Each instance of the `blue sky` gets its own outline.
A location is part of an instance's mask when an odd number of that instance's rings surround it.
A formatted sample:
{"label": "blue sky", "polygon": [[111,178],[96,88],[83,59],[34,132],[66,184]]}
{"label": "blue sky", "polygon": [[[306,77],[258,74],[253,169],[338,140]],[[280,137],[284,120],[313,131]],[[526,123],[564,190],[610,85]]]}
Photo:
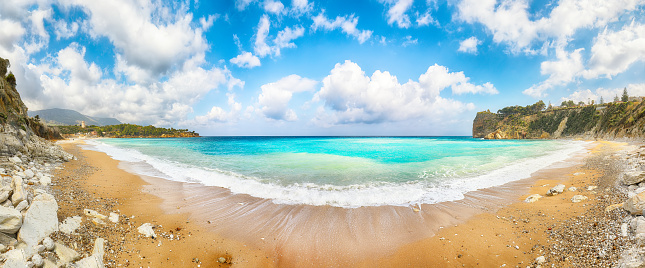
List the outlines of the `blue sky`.
{"label": "blue sky", "polygon": [[470,135],[472,122],[476,112],[489,109],[495,111],[509,105],[528,105],[540,100],[557,105],[564,100],[587,101],[611,100],[625,88],[634,96],[645,96],[645,0],[593,1],[589,0],[533,1],[459,0],[372,0],[338,1],[279,0],[183,1],[119,0],[105,1],[58,0],[5,0],[0,3],[0,57],[10,59],[22,98],[30,110],[65,107],[91,116],[114,117],[124,122],[188,128],[204,135]]}

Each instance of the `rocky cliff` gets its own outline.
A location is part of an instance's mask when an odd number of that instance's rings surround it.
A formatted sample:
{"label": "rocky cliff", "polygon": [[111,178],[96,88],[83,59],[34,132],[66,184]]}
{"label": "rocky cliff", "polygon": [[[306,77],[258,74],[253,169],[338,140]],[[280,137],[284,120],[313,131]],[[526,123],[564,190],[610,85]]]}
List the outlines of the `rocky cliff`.
{"label": "rocky cliff", "polygon": [[0,157],[4,157],[18,155],[24,155],[32,157],[42,157],[56,156],[62,159],[68,159],[70,156],[58,147],[53,145],[44,139],[56,139],[61,137],[57,131],[46,126],[33,118],[29,118],[27,114],[27,108],[22,101],[16,87],[15,79],[11,73],[7,74],[7,68],[11,65],[7,59],[0,58]]}
{"label": "rocky cliff", "polygon": [[628,138],[645,138],[645,102],[641,101],[634,102],[621,102],[602,105],[591,105],[580,107],[553,109],[527,114],[498,114],[487,112],[479,112],[473,122],[473,137],[489,139],[537,139],[560,138],[601,138],[605,139]]}

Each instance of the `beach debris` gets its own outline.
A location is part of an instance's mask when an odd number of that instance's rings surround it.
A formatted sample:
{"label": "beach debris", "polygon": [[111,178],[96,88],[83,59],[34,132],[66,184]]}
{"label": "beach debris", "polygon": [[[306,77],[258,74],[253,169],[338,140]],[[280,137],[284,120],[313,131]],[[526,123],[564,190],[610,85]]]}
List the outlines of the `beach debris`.
{"label": "beach debris", "polygon": [[565,185],[563,184],[559,184],[555,186],[554,187],[547,191],[546,195],[548,196],[552,196],[563,193],[565,188]]}
{"label": "beach debris", "polygon": [[568,191],[573,192],[577,191],[577,188],[572,186],[573,187],[568,188]]}
{"label": "beach debris", "polygon": [[8,234],[14,234],[19,230],[22,225],[22,215],[18,210],[11,208],[0,206],[0,232]]}
{"label": "beach debris", "polygon": [[106,220],[107,220],[108,217],[95,211],[91,209],[84,209],[84,215],[89,218],[95,219],[100,223],[101,223]]}
{"label": "beach debris", "polygon": [[618,208],[622,208],[624,204],[625,203],[618,203],[620,204],[615,204],[608,206],[605,208],[605,212],[610,212]]}
{"label": "beach debris", "polygon": [[644,192],[637,194],[627,199],[624,203],[623,208],[627,211],[631,213],[633,215],[643,215],[643,209],[645,209],[645,192]]}
{"label": "beach debris", "polygon": [[156,234],[155,234],[151,224],[149,223],[144,223],[139,227],[137,228],[138,232],[146,237],[156,238]]}
{"label": "beach debris", "polygon": [[542,199],[542,196],[538,194],[534,194],[529,196],[523,201],[527,203],[532,203],[538,201],[541,197]]}
{"label": "beach debris", "polygon": [[73,233],[80,227],[82,222],[82,218],[79,216],[72,216],[74,217],[69,217],[65,219],[62,223],[59,224],[59,230],[64,233],[68,234],[72,234]]}
{"label": "beach debris", "polygon": [[583,195],[575,195],[571,198],[571,202],[576,203],[578,203],[588,199],[589,198]]}
{"label": "beach debris", "polygon": [[49,194],[40,194],[34,198],[29,208],[26,212],[24,217],[22,226],[18,234],[18,239],[27,245],[25,252],[30,256],[33,252],[33,247],[39,243],[43,238],[47,237],[54,232],[59,230],[58,225],[58,219],[57,215],[58,207],[57,203],[53,196]]}

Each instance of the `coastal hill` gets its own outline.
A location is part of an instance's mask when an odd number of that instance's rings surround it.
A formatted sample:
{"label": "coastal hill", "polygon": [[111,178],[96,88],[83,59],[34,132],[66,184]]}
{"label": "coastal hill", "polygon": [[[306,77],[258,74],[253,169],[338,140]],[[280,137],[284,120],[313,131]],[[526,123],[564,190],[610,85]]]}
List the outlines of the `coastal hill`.
{"label": "coastal hill", "polygon": [[59,126],[57,127],[64,136],[69,137],[85,136],[94,137],[123,138],[174,138],[199,137],[199,134],[193,131],[189,131],[186,129],[162,128],[151,126],[143,126],[131,124],[118,124],[120,125],[97,126],[90,126],[86,127],[78,126]]}
{"label": "coastal hill", "polygon": [[512,106],[503,108],[496,113],[488,111],[478,112],[474,120],[472,132],[474,138],[495,139],[543,139],[566,138],[601,138],[605,139],[626,138],[645,138],[645,102],[640,98],[632,98],[625,101],[616,101],[604,104],[590,104],[566,102],[560,107],[550,107],[546,109],[544,104],[541,100],[535,104],[527,106]]}
{"label": "coastal hill", "polygon": [[45,121],[46,124],[59,126],[62,125],[78,125],[84,121],[88,125],[106,126],[107,125],[118,125],[123,123],[114,118],[105,118],[93,117],[85,115],[73,110],[55,108],[52,109],[48,109],[35,111],[29,111],[28,115],[32,117],[38,116],[41,120]]}

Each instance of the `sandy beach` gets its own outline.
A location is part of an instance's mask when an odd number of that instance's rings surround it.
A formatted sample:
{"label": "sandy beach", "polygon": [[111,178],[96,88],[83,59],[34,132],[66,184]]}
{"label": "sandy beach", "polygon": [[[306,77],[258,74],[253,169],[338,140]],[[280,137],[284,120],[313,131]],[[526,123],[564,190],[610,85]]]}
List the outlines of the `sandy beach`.
{"label": "sandy beach", "polygon": [[[60,145],[78,158],[65,164],[54,180],[54,192],[59,202],[59,220],[82,214],[86,207],[104,214],[115,212],[120,215],[119,223],[102,225],[85,222],[78,235],[65,236],[59,233],[60,239],[81,245],[96,236],[107,238],[106,266],[111,267],[227,267],[432,267],[534,267],[536,258],[544,255],[546,263],[560,266],[605,265],[615,261],[624,244],[619,238],[601,246],[611,251],[599,255],[597,250],[570,252],[578,247],[583,235],[570,240],[564,237],[595,230],[605,232],[618,215],[605,215],[605,206],[622,202],[624,196],[613,189],[616,174],[612,174],[607,156],[623,150],[628,145],[614,142],[593,142],[588,153],[574,157],[572,165],[539,171],[528,179],[469,193],[464,200],[414,207],[364,207],[353,209],[329,207],[278,205],[270,201],[243,195],[233,195],[225,189],[137,176],[123,170],[128,167],[103,153],[80,148],[83,142],[67,142]],[[136,229],[144,223],[152,223],[157,238],[142,237]],[[559,183],[567,187],[563,193],[553,196],[544,196],[546,192]],[[524,199],[533,194],[544,195],[536,203],[525,203]],[[573,195],[582,195],[588,198],[580,203],[571,202]]]}

